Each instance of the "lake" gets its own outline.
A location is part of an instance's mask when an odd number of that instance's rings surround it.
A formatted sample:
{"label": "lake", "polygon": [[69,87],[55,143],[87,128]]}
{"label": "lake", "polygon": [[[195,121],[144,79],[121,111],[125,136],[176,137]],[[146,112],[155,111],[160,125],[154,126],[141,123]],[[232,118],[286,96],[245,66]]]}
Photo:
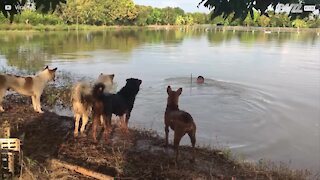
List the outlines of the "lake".
{"label": "lake", "polygon": [[[320,170],[320,36],[316,33],[278,33],[223,31],[216,29],[191,29],[159,30],[136,29],[132,30],[111,30],[100,32],[0,32],[0,69],[13,68],[19,70],[37,71],[46,65],[58,67],[59,72],[70,72],[79,76],[85,76],[94,79],[101,73],[114,73],[118,89],[124,85],[126,78],[133,77],[142,79],[143,83],[135,104],[129,124],[136,127],[156,130],[164,137],[164,129],[163,118],[167,99],[166,88],[170,84],[174,90],[182,86],[183,90],[180,100],[180,108],[191,113],[197,125],[197,143],[201,146],[209,145],[213,147],[228,147],[235,153],[240,155],[249,160],[257,161],[262,158],[274,161],[288,163],[290,167]],[[194,79],[199,75],[205,76],[205,84],[197,85]],[[183,144],[190,144],[186,135],[183,140]],[[173,135],[171,130],[170,138],[172,141]]]}

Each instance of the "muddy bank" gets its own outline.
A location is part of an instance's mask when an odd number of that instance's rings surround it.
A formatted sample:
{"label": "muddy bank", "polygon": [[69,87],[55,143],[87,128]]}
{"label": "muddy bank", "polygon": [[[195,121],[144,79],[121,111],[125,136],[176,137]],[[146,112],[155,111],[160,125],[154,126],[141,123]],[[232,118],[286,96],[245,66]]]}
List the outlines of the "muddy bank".
{"label": "muddy bank", "polygon": [[[122,133],[118,128],[117,121],[114,121],[113,128],[113,132],[110,136],[109,145],[104,143],[100,132],[98,137],[100,140],[96,145],[91,139],[91,121],[87,127],[86,137],[73,138],[73,131],[74,123],[72,117],[64,116],[60,116],[53,112],[49,112],[50,106],[44,107],[45,113],[41,114],[33,112],[29,98],[13,94],[7,96],[4,101],[6,112],[0,114],[0,125],[5,119],[10,122],[12,137],[18,137],[23,139],[24,165],[23,174],[23,179],[94,179],[75,172],[67,170],[65,168],[53,165],[50,160],[57,159],[120,179],[233,179],[307,179],[309,173],[305,171],[296,171],[290,170],[284,166],[270,166],[260,162],[256,165],[234,161],[227,152],[216,150],[196,147],[196,163],[190,163],[192,151],[191,146],[185,146],[181,147],[180,159],[178,167],[174,162],[174,151],[171,145],[167,149],[163,147],[164,139],[154,132],[132,129],[131,128],[128,135]],[[56,89],[54,90],[61,93],[56,97],[55,103],[59,102],[67,107],[68,91],[62,92]],[[48,102],[50,97],[45,93],[42,99],[43,102]],[[65,100],[59,98],[64,96],[65,93]],[[102,131],[100,126],[98,132]]]}

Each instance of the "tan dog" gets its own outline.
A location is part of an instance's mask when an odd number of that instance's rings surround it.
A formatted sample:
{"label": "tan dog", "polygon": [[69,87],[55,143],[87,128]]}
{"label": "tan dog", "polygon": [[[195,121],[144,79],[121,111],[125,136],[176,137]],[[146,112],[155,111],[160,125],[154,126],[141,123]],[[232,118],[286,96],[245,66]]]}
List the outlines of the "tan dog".
{"label": "tan dog", "polygon": [[193,157],[192,161],[194,161],[194,155],[196,139],[195,135],[196,133],[196,126],[192,117],[189,113],[184,111],[180,110],[178,106],[179,96],[180,96],[182,92],[182,88],[180,88],[176,91],[172,91],[171,87],[169,85],[167,88],[168,97],[167,101],[167,105],[164,118],[165,122],[165,129],[166,137],[165,146],[169,145],[168,144],[169,126],[174,132],[174,146],[176,153],[176,163],[178,162],[179,146],[181,138],[186,134],[188,134],[190,138],[192,144],[193,150]]}
{"label": "tan dog", "polygon": [[[73,85],[71,99],[72,97],[72,109],[74,114],[75,122],[74,136],[77,137],[78,135],[79,128],[80,118],[82,118],[82,124],[80,128],[80,131],[81,135],[84,135],[84,130],[89,118],[90,113],[91,115],[92,105],[92,88],[93,86],[86,82],[78,82],[74,86]],[[101,73],[98,78],[96,82],[97,83],[102,83],[106,86],[105,92],[110,93],[114,92],[113,86],[114,88],[113,78],[114,80],[114,74],[108,75]],[[103,121],[102,117],[101,117],[100,121]]]}
{"label": "tan dog", "polygon": [[34,76],[24,77],[17,76],[8,74],[0,75],[0,112],[4,112],[3,106],[2,105],[3,97],[4,97],[7,90],[11,89],[17,92],[22,95],[31,96],[32,100],[33,107],[36,112],[43,113],[41,109],[40,98],[47,83],[55,78],[55,73],[57,69],[58,68],[50,69],[49,69],[47,65],[41,72]]}

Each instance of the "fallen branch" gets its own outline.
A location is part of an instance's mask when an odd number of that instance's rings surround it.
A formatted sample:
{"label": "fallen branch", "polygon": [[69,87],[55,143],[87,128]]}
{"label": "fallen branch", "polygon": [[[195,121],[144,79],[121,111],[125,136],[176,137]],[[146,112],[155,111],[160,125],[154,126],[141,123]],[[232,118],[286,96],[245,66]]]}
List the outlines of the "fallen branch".
{"label": "fallen branch", "polygon": [[61,166],[65,168],[76,172],[81,174],[95,178],[101,180],[113,180],[114,178],[110,176],[104,174],[98,173],[88,169],[75,165],[69,164],[71,163],[64,162],[60,160],[55,159],[51,159],[49,163],[53,165],[56,165]]}

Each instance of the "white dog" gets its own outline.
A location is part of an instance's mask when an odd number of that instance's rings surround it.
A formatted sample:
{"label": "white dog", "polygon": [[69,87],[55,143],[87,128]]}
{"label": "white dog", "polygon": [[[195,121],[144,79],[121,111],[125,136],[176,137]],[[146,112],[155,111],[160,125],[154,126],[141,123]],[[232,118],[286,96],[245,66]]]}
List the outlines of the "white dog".
{"label": "white dog", "polygon": [[[85,135],[84,134],[85,127],[88,121],[92,108],[92,85],[86,82],[78,82],[74,86],[73,85],[71,99],[72,97],[72,109],[74,114],[75,122],[74,136],[77,137],[79,128],[80,118],[82,118],[82,124],[80,130],[81,135]],[[98,78],[96,82],[97,83],[101,83],[105,84],[106,88],[105,87],[105,92],[112,93],[114,90],[114,85],[113,81],[114,77],[114,74],[108,75],[101,73]],[[101,121],[103,121],[102,117],[101,116]]]}
{"label": "white dog", "polygon": [[3,105],[2,107],[3,97],[4,97],[7,90],[11,89],[17,92],[22,95],[31,96],[32,100],[33,107],[36,112],[43,113],[41,109],[40,98],[43,92],[43,90],[48,82],[55,79],[55,73],[57,69],[58,68],[50,69],[49,69],[47,65],[42,71],[37,74],[38,75],[32,76],[24,77],[7,74],[0,74],[0,112],[4,112]]}

